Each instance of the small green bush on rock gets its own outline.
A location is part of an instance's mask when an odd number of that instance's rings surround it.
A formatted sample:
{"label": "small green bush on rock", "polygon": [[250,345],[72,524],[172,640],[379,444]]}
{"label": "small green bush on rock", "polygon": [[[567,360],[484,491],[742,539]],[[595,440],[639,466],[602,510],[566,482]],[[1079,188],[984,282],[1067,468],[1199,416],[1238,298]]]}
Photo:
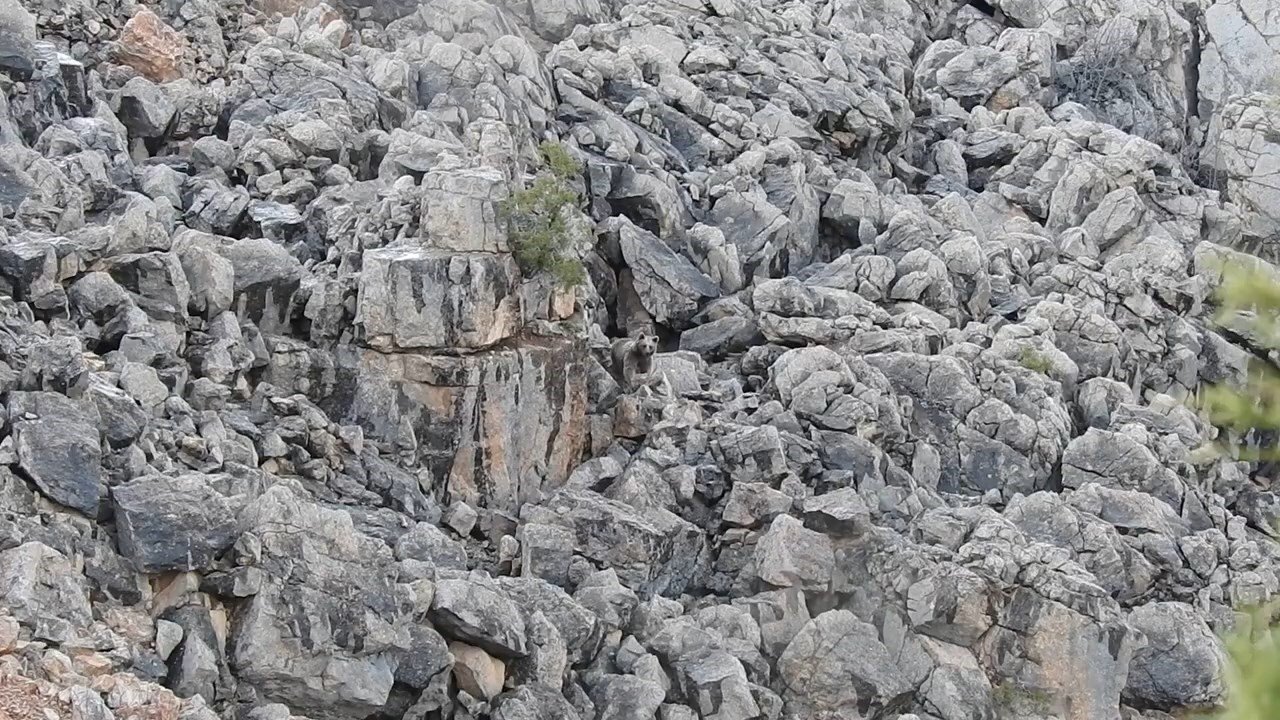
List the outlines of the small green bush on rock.
{"label": "small green bush on rock", "polygon": [[1030,347],[1024,347],[1019,356],[1019,362],[1025,368],[1041,374],[1048,375],[1052,369],[1052,365],[1049,359],[1041,353]]}
{"label": "small green bush on rock", "polygon": [[547,142],[540,147],[545,166],[529,187],[513,193],[503,208],[515,257],[526,274],[550,273],[562,286],[569,287],[581,284],[586,276],[582,263],[573,253],[568,215],[579,205],[580,197],[569,183],[580,173],[580,166],[561,145]]}

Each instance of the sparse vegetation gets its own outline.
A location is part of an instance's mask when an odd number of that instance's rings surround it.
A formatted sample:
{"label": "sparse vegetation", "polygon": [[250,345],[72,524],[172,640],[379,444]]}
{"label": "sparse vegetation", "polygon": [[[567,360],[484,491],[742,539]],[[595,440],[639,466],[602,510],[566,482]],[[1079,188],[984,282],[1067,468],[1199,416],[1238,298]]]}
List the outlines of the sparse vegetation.
{"label": "sparse vegetation", "polygon": [[1020,364],[1024,367],[1038,373],[1049,375],[1052,368],[1050,360],[1044,355],[1033,348],[1029,347],[1024,347],[1021,352],[1018,359]]}
{"label": "sparse vegetation", "polygon": [[[1227,439],[1219,443],[1219,449],[1241,459],[1254,461],[1277,459],[1277,447],[1245,447],[1239,439],[1249,434],[1280,432],[1280,372],[1271,361],[1256,357],[1250,364],[1243,387],[1221,384],[1202,389],[1200,396],[1201,409],[1211,423],[1227,432]],[[1221,268],[1222,280],[1216,294],[1218,309],[1216,323],[1247,335],[1260,351],[1273,351],[1280,348],[1280,284],[1258,269],[1239,265],[1228,265]]]}
{"label": "sparse vegetation", "polygon": [[562,286],[573,287],[585,281],[585,270],[581,261],[572,253],[569,214],[579,203],[580,197],[570,184],[580,172],[580,166],[561,145],[545,142],[539,147],[545,166],[529,187],[515,192],[503,207],[516,259],[526,273],[550,273]]}
{"label": "sparse vegetation", "polygon": [[1039,690],[1024,688],[1010,682],[1006,682],[993,687],[992,695],[997,708],[1005,712],[1004,717],[1015,717],[1028,714],[1051,715],[1053,707],[1053,699],[1048,693]]}
{"label": "sparse vegetation", "polygon": [[1248,614],[1248,619],[1227,641],[1227,650],[1231,661],[1227,676],[1229,692],[1227,708],[1218,716],[1219,720],[1272,720],[1280,716],[1280,646],[1276,628],[1271,622],[1276,610],[1274,603]]}
{"label": "sparse vegetation", "polygon": [[[1271,720],[1280,716],[1280,631],[1273,622],[1278,607],[1274,601],[1250,612],[1225,641],[1230,661],[1227,675],[1228,697],[1227,706],[1217,720]],[[1201,406],[1210,421],[1228,432],[1226,440],[1220,441],[1215,449],[1241,459],[1264,460],[1277,458],[1274,443],[1259,447],[1249,447],[1240,439],[1252,432],[1272,433],[1280,428],[1280,374],[1271,362],[1260,358],[1253,361],[1243,387],[1220,385],[1205,389],[1201,394]],[[1280,284],[1255,268],[1238,265],[1223,265],[1222,280],[1216,294],[1218,303],[1217,323],[1248,334],[1259,352],[1280,349]]]}
{"label": "sparse vegetation", "polygon": [[1107,24],[1099,34],[1086,42],[1070,60],[1060,65],[1055,81],[1060,99],[1074,101],[1088,108],[1102,121],[1138,136],[1157,142],[1165,129],[1180,126],[1181,122],[1162,122],[1150,98],[1151,90],[1150,74],[1137,62],[1133,47],[1133,40],[1125,24],[1118,20]]}

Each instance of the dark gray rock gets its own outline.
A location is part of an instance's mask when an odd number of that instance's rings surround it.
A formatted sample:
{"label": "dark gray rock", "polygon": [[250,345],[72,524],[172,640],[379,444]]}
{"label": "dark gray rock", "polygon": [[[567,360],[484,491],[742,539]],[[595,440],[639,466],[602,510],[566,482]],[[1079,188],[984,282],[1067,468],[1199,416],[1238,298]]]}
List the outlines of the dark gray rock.
{"label": "dark gray rock", "polygon": [[70,641],[76,632],[83,632],[93,620],[89,596],[81,575],[66,556],[54,549],[38,542],[29,542],[0,552],[0,601],[11,615],[33,630],[35,636],[57,642]]}
{"label": "dark gray rock", "polygon": [[287,328],[294,296],[300,287],[303,270],[300,263],[282,247],[267,239],[246,238],[218,248],[217,252],[230,261],[233,269],[234,285],[234,305],[232,309],[241,320],[250,319],[265,333],[276,332]]}
{"label": "dark gray rock", "polygon": [[211,478],[196,473],[175,477],[150,476],[136,479],[112,489],[111,494],[117,522],[121,553],[132,560],[142,572],[186,571],[207,569],[223,551],[230,547],[239,534],[233,504],[214,488]]}
{"label": "dark gray rock", "polygon": [[134,303],[155,319],[181,322],[185,321],[191,290],[187,277],[177,257],[170,253],[154,252],[153,253],[122,255],[110,259],[105,269],[116,282],[128,291]]}
{"label": "dark gray rock", "polygon": [[121,121],[134,137],[143,138],[157,138],[166,133],[176,113],[176,108],[173,102],[161,88],[143,77],[134,77],[120,90],[118,115]]}
{"label": "dark gray rock", "polygon": [[713,361],[731,354],[743,352],[752,345],[763,340],[758,328],[755,323],[745,317],[729,316],[699,325],[683,332],[680,337],[680,350],[694,352],[706,359]]}
{"label": "dark gray rock", "polygon": [[541,579],[528,577],[499,577],[494,580],[517,606],[529,625],[534,624],[533,615],[539,614],[545,617],[553,626],[566,645],[566,650],[575,664],[589,660],[595,656],[603,630],[595,613],[580,604],[564,590]]}
{"label": "dark gray rock", "polygon": [[763,582],[774,587],[800,587],[807,590],[823,591],[828,589],[835,563],[831,540],[827,536],[804,527],[802,522],[788,515],[779,515],[772,523],[767,531],[757,544],[755,554],[756,575]]}
{"label": "dark gray rock", "polygon": [[105,492],[102,475],[102,462],[98,430],[99,419],[86,412],[84,407],[58,394],[50,392],[22,392],[9,394],[8,410],[19,467],[35,484],[40,491],[55,502],[94,517]]}
{"label": "dark gray rock", "polygon": [[[287,702],[291,707],[326,716],[362,717],[386,705],[395,681],[395,659],[410,648],[408,599],[394,580],[394,560],[390,549],[383,542],[356,532],[348,513],[323,508],[283,484],[276,484],[248,505],[241,517],[241,547],[263,573],[262,588],[244,603],[229,631],[229,663],[239,682],[255,689],[264,699]],[[294,621],[298,618],[323,619],[316,623]]]}
{"label": "dark gray rock", "polygon": [[623,219],[618,219],[607,230],[616,233],[623,260],[632,272],[636,291],[645,310],[658,323],[680,326],[686,324],[698,311],[703,303],[720,296],[720,288],[694,267],[687,259],[671,250],[661,239]]}
{"label": "dark gray rock", "polygon": [[453,662],[446,641],[435,629],[423,623],[412,625],[409,629],[409,646],[398,658],[395,671],[395,680],[419,691],[429,687],[433,679],[448,671]]}
{"label": "dark gray rock", "polygon": [[508,659],[522,656],[528,653],[524,619],[517,606],[493,583],[482,575],[473,575],[465,578],[445,579],[438,582],[430,614],[431,620],[443,634],[476,646],[499,658]]}

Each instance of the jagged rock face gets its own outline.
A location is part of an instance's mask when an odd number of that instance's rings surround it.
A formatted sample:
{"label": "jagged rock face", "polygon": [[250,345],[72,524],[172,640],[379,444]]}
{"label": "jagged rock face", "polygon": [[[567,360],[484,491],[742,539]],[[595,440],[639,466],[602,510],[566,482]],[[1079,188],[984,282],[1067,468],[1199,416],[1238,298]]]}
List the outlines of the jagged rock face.
{"label": "jagged rock face", "polygon": [[515,515],[523,504],[561,483],[582,451],[586,438],[585,352],[578,343],[554,340],[544,344],[458,356],[363,351],[357,358],[352,387],[338,389],[350,417],[366,425],[371,436],[402,445],[414,456],[416,465],[429,473],[429,483],[466,502]]}
{"label": "jagged rock face", "polygon": [[[1217,708],[1225,699],[1223,641],[1237,613],[1280,593],[1271,468],[1198,453],[1218,432],[1192,409],[1202,385],[1243,379],[1268,340],[1211,307],[1224,258],[1275,276],[1277,99],[1268,74],[1280,64],[1275,21],[1257,2],[1144,0],[853,1],[229,0],[150,4],[0,0],[0,580],[0,715],[133,719],[781,720],[817,718],[1148,720]],[[528,217],[529,189],[578,199]]]}

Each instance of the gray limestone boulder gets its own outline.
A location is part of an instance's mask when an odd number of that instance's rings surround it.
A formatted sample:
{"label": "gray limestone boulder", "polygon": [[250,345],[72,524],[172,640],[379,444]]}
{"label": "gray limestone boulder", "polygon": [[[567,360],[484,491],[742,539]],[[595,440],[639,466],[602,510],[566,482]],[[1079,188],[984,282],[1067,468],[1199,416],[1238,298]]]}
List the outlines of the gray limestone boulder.
{"label": "gray limestone boulder", "polygon": [[382,351],[487,347],[508,338],[522,327],[522,312],[517,289],[521,274],[512,256],[493,254],[458,254],[454,252],[405,247],[372,250],[364,255],[357,307],[357,316],[370,346]]}
{"label": "gray limestone boulder", "polygon": [[414,560],[427,563],[436,568],[463,570],[467,569],[467,554],[465,545],[447,536],[442,530],[430,523],[419,522],[396,541],[394,550],[397,560]]}
{"label": "gray limestone boulder", "polygon": [[65,555],[39,542],[33,541],[0,552],[0,602],[8,613],[33,630],[35,636],[58,642],[71,641],[75,632],[84,630],[94,620],[89,594],[82,574]]}
{"label": "gray limestone boulder", "polygon": [[[362,717],[385,705],[395,681],[397,658],[411,647],[410,620],[402,592],[395,583],[392,552],[384,543],[357,532],[348,513],[319,506],[284,485],[275,485],[247,506],[239,521],[246,532],[239,541],[265,575],[262,588],[247,601],[230,628],[229,663],[239,680],[255,688],[264,698],[326,716]],[[319,622],[298,624],[292,618],[313,618]]]}
{"label": "gray limestone boulder", "polygon": [[161,252],[152,253],[123,255],[111,258],[105,268],[112,278],[128,291],[135,304],[153,318],[184,323],[191,293],[191,287],[179,259],[171,253]]}
{"label": "gray limestone boulder", "polygon": [[1175,507],[1180,506],[1184,490],[1182,483],[1175,474],[1161,463],[1152,451],[1127,434],[1091,428],[1083,435],[1073,440],[1062,454],[1062,474],[1064,487],[1078,488],[1088,483],[1095,483],[1113,489],[1143,491]]}
{"label": "gray limestone boulder", "polygon": [[575,708],[556,689],[534,684],[527,684],[514,689],[498,697],[493,703],[493,720],[579,720],[580,716]]}
{"label": "gray limestone boulder", "polygon": [[353,388],[334,395],[329,413],[360,424],[369,438],[396,444],[413,453],[418,466],[426,470],[437,486],[446,488],[453,498],[481,507],[516,515],[524,504],[534,502],[563,482],[581,454],[587,437],[585,409],[587,401],[586,350],[579,342],[551,337],[544,342],[459,356],[361,351],[352,361]]}
{"label": "gray limestone boulder", "polygon": [[500,658],[513,658],[525,655],[528,647],[524,620],[517,606],[502,592],[501,588],[481,576],[440,580],[437,584],[430,614],[433,623],[445,635],[474,645]]}
{"label": "gray limestone boulder", "polygon": [[788,515],[779,515],[757,543],[755,554],[755,571],[758,578],[763,582],[774,587],[800,587],[806,590],[821,591],[828,589],[835,563],[831,540],[821,533],[806,528],[801,521]]}
{"label": "gray limestone boulder", "polygon": [[1228,661],[1221,639],[1212,631],[1198,612],[1186,603],[1158,602],[1135,607],[1129,614],[1128,623],[1146,637],[1147,645],[1134,653],[1123,696],[1133,704],[1168,709],[1198,707],[1216,707],[1225,697],[1225,674]]}
{"label": "gray limestone boulder", "polygon": [[713,717],[725,720],[749,720],[760,716],[761,710],[755,699],[742,662],[732,654],[724,650],[707,649],[684,655],[678,662],[677,683],[689,704],[697,710],[700,717]]}
{"label": "gray limestone boulder", "polygon": [[421,230],[426,240],[432,247],[455,252],[507,252],[511,250],[501,219],[502,204],[509,196],[506,180],[496,169],[485,168],[428,172],[423,179],[422,221]]}
{"label": "gray limestone boulder", "polygon": [[283,332],[289,326],[294,298],[299,289],[304,271],[299,261],[282,246],[265,238],[244,238],[220,247],[216,251],[232,264],[234,283],[233,287],[234,301],[232,309],[240,319],[252,321],[265,333]]}
{"label": "gray limestone boulder", "polygon": [[41,492],[55,502],[93,517],[97,515],[99,504],[105,493],[98,428],[99,419],[86,412],[86,407],[54,392],[16,392],[9,395],[8,409],[18,464]]}
{"label": "gray limestone boulder", "polygon": [[[1253,237],[1268,237],[1280,229],[1280,190],[1267,180],[1280,160],[1280,144],[1277,140],[1280,123],[1280,110],[1273,95],[1254,93],[1226,101],[1221,112],[1214,115],[1208,132],[1217,140],[1212,143],[1206,143],[1201,162],[1224,175],[1233,201],[1245,211],[1245,231]],[[1223,3],[1225,9],[1235,3]]]}
{"label": "gray limestone boulder", "polygon": [[655,321],[665,325],[679,326],[687,323],[698,311],[704,303],[720,296],[720,287],[699,271],[688,259],[672,250],[658,237],[624,219],[609,228],[616,233],[623,260],[632,271],[636,291],[644,308]]}
{"label": "gray limestone boulder", "polygon": [[978,46],[965,50],[949,60],[937,72],[937,82],[947,93],[959,99],[983,103],[1006,82],[1013,78],[1018,71],[1018,59],[1012,55],[987,46]]}
{"label": "gray limestone boulder", "polygon": [[605,675],[593,686],[592,699],[599,710],[596,720],[655,720],[658,709],[662,705],[666,692],[661,684],[631,675]]}
{"label": "gray limestone boulder", "polygon": [[564,527],[574,532],[576,553],[602,566],[612,568],[625,585],[638,593],[677,596],[693,585],[702,572],[706,552],[704,534],[694,525],[667,510],[659,508],[638,509],[592,492],[566,489],[554,495],[544,503],[528,510],[528,521]]}
{"label": "gray limestone boulder", "polygon": [[118,115],[121,121],[134,137],[145,138],[155,138],[165,134],[176,113],[176,107],[171,99],[160,87],[143,77],[134,77],[120,90]]}
{"label": "gray limestone boulder", "polygon": [[903,709],[913,690],[890,650],[881,641],[874,626],[858,620],[853,613],[843,610],[832,610],[815,617],[794,637],[778,661],[778,670],[786,685],[782,694],[788,711],[801,716],[867,712],[893,714],[895,710]]}
{"label": "gray limestone boulder", "polygon": [[116,517],[121,553],[132,560],[142,572],[185,571],[205,569],[237,539],[238,531],[233,504],[214,487],[211,478],[196,473],[175,477],[150,476],[136,479],[111,489],[111,497]]}

